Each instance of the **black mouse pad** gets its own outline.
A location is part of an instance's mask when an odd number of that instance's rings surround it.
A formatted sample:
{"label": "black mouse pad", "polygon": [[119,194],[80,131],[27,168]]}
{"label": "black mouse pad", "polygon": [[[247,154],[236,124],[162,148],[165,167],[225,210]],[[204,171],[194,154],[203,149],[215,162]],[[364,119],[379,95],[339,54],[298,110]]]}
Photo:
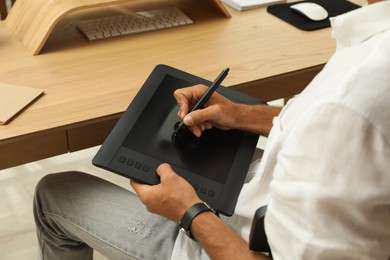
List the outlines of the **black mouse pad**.
{"label": "black mouse pad", "polygon": [[330,23],[329,18],[321,21],[313,21],[297,13],[290,8],[290,6],[301,2],[310,2],[319,4],[327,10],[329,17],[333,17],[350,11],[359,8],[360,6],[345,0],[313,0],[309,1],[301,1],[290,3],[283,4],[279,4],[268,6],[267,11],[275,16],[288,23],[302,30],[309,31],[330,27]]}
{"label": "black mouse pad", "polygon": [[[126,177],[152,185],[160,183],[156,170],[161,163],[169,163],[177,173],[191,183],[201,199],[211,204],[217,211],[226,215],[232,215],[248,169],[258,141],[258,135],[244,131],[234,130],[224,131],[214,128],[203,133],[201,138],[197,138],[187,130],[182,130],[173,140],[174,127],[179,120],[177,113],[179,108],[173,95],[174,90],[198,84],[211,85],[210,81],[165,65],[157,65],[122,116],[93,159],[93,164]],[[235,102],[251,104],[266,104],[264,102],[229,88],[221,86],[216,91]]]}

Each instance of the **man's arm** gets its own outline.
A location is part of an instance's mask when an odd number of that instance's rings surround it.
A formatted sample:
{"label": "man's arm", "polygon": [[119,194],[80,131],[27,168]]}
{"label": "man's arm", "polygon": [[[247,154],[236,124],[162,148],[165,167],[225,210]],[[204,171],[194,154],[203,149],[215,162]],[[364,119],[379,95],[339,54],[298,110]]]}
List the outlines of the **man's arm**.
{"label": "man's arm", "polygon": [[273,118],[278,116],[281,110],[281,107],[276,107],[261,105],[251,105],[237,104],[236,110],[238,115],[237,116],[237,129],[239,129],[260,134],[264,136],[268,136],[271,129],[273,125]]}
{"label": "man's arm", "polygon": [[[189,208],[195,204],[201,202],[191,184],[180,176],[176,174],[168,164],[163,164],[158,167],[157,172],[161,180],[160,184],[151,186],[131,181],[131,185],[147,208],[150,212],[161,215],[178,223]],[[249,245],[236,233],[213,213],[209,212],[205,212],[196,216],[192,222],[190,228],[193,235],[204,248],[212,260],[213,259],[268,259],[265,255],[253,252],[249,250]]]}
{"label": "man's arm", "polygon": [[269,259],[268,257],[262,254],[251,251],[250,252],[248,243],[244,240],[228,226],[215,215],[210,212],[206,212],[199,215],[194,219],[191,225],[191,231],[194,236],[207,252],[211,259],[223,259],[221,260],[230,259]]}
{"label": "man's arm", "polygon": [[271,130],[273,118],[279,114],[282,108],[277,107],[272,107],[264,105],[249,105],[236,103],[229,100],[218,93],[214,93],[206,104],[204,108],[189,113],[192,107],[200,98],[206,90],[208,88],[203,85],[197,85],[195,86],[176,90],[174,95],[180,107],[178,115],[194,134],[199,137],[204,130],[212,127],[216,127],[224,130],[235,129],[245,130],[267,136]]}

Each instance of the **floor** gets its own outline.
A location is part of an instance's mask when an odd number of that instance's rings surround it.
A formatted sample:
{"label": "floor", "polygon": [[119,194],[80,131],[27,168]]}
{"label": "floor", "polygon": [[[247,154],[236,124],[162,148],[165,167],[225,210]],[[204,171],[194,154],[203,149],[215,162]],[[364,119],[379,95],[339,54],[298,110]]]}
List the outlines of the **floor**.
{"label": "floor", "polygon": [[[35,185],[44,175],[55,172],[74,170],[87,172],[108,180],[126,188],[130,188],[128,179],[94,167],[91,163],[92,158],[100,147],[94,147],[85,150],[54,157],[39,161],[0,171],[0,259],[5,260],[14,260],[37,259],[37,248],[34,222],[32,212],[32,201]],[[266,139],[261,137],[257,147],[264,147]],[[100,260],[107,259],[95,251],[95,259]]]}
{"label": "floor", "polygon": [[[37,259],[37,254],[35,228],[32,212],[32,199],[36,183],[45,175],[49,173],[64,171],[75,170],[87,172],[108,180],[126,188],[130,188],[128,179],[119,176],[94,167],[91,163],[91,159],[99,147],[95,147],[82,151],[66,154],[0,171],[0,253],[0,259],[5,260],[10,260]],[[107,259],[95,252],[95,259]]]}

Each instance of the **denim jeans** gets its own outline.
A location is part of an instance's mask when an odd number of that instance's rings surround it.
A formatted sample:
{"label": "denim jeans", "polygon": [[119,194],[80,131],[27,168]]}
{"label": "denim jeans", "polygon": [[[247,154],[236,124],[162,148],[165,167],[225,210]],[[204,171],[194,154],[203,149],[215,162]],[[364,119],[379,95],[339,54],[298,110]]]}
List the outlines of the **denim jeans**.
{"label": "denim jeans", "polygon": [[94,249],[111,259],[170,259],[178,230],[175,223],[157,215],[148,212],[137,196],[131,192],[104,180],[88,174],[77,172],[65,172],[45,176],[37,185],[34,200],[34,215],[37,228],[38,243],[40,251],[39,255],[41,259],[92,259]]}

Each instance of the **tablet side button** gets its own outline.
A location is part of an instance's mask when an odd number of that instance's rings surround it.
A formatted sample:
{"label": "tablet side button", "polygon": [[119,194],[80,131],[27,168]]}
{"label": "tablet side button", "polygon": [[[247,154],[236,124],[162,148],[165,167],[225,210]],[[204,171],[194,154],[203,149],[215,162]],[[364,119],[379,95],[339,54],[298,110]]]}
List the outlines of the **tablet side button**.
{"label": "tablet side button", "polygon": [[142,163],[138,162],[136,162],[134,166],[135,168],[140,169],[141,169],[142,165]]}
{"label": "tablet side button", "polygon": [[142,168],[142,169],[144,172],[148,172],[150,168],[151,167],[149,167],[146,165],[145,164]]}
{"label": "tablet side button", "polygon": [[210,197],[214,197],[215,195],[215,191],[211,190],[210,191],[209,189],[208,194]]}
{"label": "tablet side button", "polygon": [[128,159],[127,164],[127,165],[132,166],[134,165],[135,161],[131,159]]}
{"label": "tablet side button", "polygon": [[200,187],[199,186],[197,183],[194,183],[192,184],[196,192],[197,191],[198,191]]}

